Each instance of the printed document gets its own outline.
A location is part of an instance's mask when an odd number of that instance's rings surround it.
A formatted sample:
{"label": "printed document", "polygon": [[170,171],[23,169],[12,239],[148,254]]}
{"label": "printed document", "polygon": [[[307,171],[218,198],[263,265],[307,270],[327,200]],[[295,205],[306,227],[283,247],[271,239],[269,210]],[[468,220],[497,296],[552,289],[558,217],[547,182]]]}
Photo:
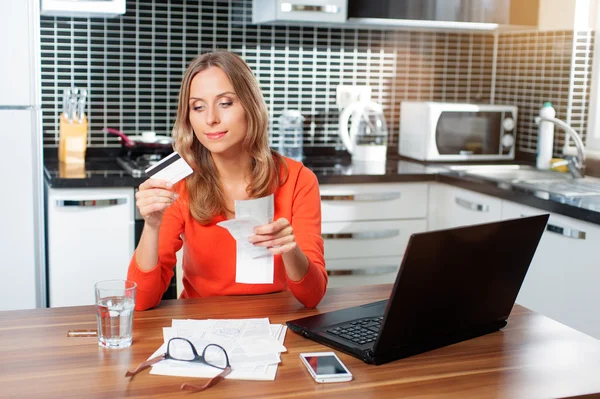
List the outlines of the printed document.
{"label": "printed document", "polygon": [[[181,337],[190,340],[200,354],[207,344],[218,344],[226,350],[233,371],[225,378],[249,380],[274,380],[280,358],[280,353],[287,351],[283,344],[287,327],[280,324],[270,324],[268,317],[261,319],[220,319],[198,320],[172,320],[172,326],[163,328],[164,343],[150,358],[154,357],[166,352],[166,346],[169,339],[175,337]],[[175,376],[211,378],[219,374],[221,370],[201,363],[170,360],[164,360],[152,366],[151,374],[155,374]]]}

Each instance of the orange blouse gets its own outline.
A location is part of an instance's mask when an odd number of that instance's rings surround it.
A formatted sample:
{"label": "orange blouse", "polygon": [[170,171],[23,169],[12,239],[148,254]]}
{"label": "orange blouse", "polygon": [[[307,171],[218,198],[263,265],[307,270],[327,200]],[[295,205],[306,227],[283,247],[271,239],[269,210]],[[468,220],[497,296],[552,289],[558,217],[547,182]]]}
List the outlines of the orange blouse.
{"label": "orange blouse", "polygon": [[164,213],[159,235],[158,263],[152,270],[144,271],[139,268],[134,253],[128,271],[128,279],[137,282],[136,310],[145,310],[156,306],[169,285],[176,262],[176,253],[183,245],[183,291],[180,298],[189,298],[222,295],[242,295],[271,293],[289,289],[300,302],[307,307],[315,307],[325,294],[327,279],[325,268],[323,240],[321,236],[321,214],[319,189],[316,176],[300,162],[285,158],[288,168],[288,179],[274,192],[274,220],[285,218],[291,222],[297,244],[309,260],[309,267],[305,276],[299,281],[293,281],[288,278],[280,254],[274,257],[274,280],[272,284],[244,284],[235,282],[236,262],[236,242],[227,230],[217,225],[225,217],[218,215],[207,225],[199,224],[191,215],[188,204],[189,199],[184,180],[175,186],[179,197]]}

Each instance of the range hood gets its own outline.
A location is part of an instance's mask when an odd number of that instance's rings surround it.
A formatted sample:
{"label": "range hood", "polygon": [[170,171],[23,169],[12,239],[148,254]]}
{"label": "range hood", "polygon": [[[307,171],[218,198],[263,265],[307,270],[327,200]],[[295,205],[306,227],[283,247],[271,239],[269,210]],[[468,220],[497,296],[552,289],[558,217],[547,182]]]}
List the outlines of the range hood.
{"label": "range hood", "polygon": [[538,22],[539,0],[253,0],[253,22],[257,24],[310,25],[320,25],[363,28],[469,30],[485,30],[535,28]]}

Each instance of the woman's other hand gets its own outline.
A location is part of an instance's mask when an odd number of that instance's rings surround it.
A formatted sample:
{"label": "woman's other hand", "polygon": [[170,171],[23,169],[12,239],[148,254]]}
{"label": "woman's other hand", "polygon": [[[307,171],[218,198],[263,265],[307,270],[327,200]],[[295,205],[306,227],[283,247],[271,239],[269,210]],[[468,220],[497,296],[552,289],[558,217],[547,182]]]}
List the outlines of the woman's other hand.
{"label": "woman's other hand", "polygon": [[295,249],[297,245],[292,227],[288,220],[284,218],[281,218],[271,223],[254,228],[254,235],[249,238],[250,242],[257,246],[261,246],[266,247],[269,251],[275,255],[278,255],[286,253]]}
{"label": "woman's other hand", "polygon": [[146,224],[157,229],[161,224],[164,211],[169,206],[177,199],[178,195],[172,191],[172,184],[166,180],[154,179],[150,178],[140,185],[136,194],[136,204],[142,217],[144,218]]}

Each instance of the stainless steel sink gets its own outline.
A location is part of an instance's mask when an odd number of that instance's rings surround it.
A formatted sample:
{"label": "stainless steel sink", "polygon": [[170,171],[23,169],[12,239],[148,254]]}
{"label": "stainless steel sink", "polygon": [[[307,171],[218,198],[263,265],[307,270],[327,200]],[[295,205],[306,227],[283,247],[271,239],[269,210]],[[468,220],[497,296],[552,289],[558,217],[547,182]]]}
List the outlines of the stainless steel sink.
{"label": "stainless steel sink", "polygon": [[600,179],[588,177],[585,177],[580,179],[572,179],[560,181],[554,180],[536,180],[512,182],[512,184],[521,187],[542,191],[567,197],[600,196]]}
{"label": "stainless steel sink", "polygon": [[578,179],[573,178],[570,174],[544,170],[539,170],[532,166],[522,165],[511,164],[507,165],[464,165],[450,166],[449,169],[467,175],[474,175],[489,180],[508,183],[515,186],[567,197],[596,196],[600,196],[600,179],[592,177],[586,177]]}
{"label": "stainless steel sink", "polygon": [[539,170],[531,166],[523,165],[475,165],[453,166],[449,169],[469,175],[477,175],[488,179],[506,182],[545,180],[555,180],[560,181],[569,179],[570,175],[553,171]]}

